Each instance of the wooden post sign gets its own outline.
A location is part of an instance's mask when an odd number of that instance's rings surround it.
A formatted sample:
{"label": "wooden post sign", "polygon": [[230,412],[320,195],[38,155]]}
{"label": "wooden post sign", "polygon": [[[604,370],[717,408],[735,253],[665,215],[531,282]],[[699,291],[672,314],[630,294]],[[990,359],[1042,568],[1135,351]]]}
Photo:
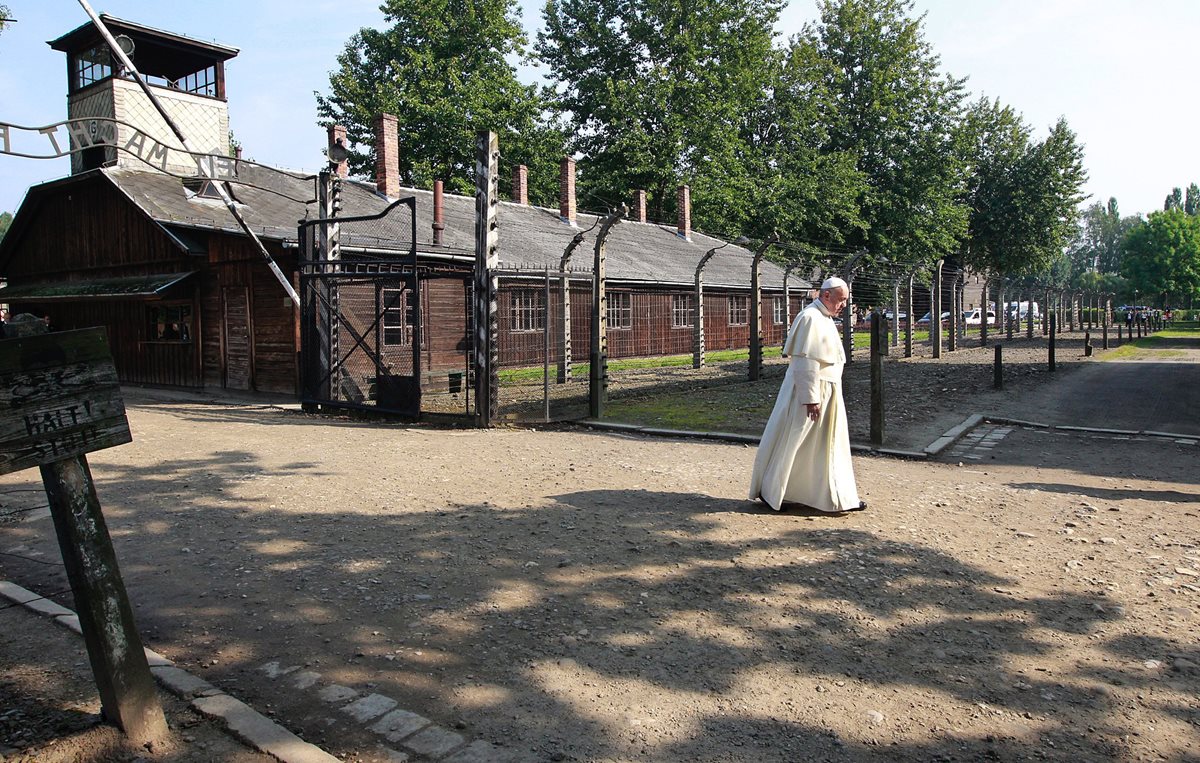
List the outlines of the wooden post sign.
{"label": "wooden post sign", "polygon": [[18,318],[8,325],[19,337],[0,341],[0,475],[38,465],[41,472],[66,569],[105,717],[119,726],[137,744],[163,739],[168,730],[117,564],[116,558],[84,454],[132,441],[116,373],[103,328],[47,333],[43,321]]}
{"label": "wooden post sign", "polygon": [[47,464],[94,451],[130,442],[131,438],[116,374],[104,330],[97,328],[29,336],[0,342],[0,475]]}

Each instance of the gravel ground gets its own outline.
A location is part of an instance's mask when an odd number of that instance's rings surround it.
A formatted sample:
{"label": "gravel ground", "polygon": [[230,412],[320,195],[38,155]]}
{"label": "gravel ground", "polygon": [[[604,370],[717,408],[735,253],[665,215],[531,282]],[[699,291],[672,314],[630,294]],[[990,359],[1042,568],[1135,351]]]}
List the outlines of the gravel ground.
{"label": "gravel ground", "polygon": [[[1200,562],[1195,440],[986,426],[939,463],[856,457],[859,484],[871,510],[841,517],[772,512],[744,499],[753,447],[559,429],[445,430],[312,417],[267,407],[170,401],[131,393],[128,399],[134,442],[89,457],[139,623],[151,647],[346,760],[387,761],[378,735],[320,698],[319,690],[336,685],[385,696],[447,728],[521,761],[667,761],[1194,760],[1200,757],[1200,655],[1195,638]],[[0,524],[0,575],[44,594],[66,589],[60,569],[19,559],[56,560],[54,530],[46,518]],[[937,379],[938,401],[920,392],[899,407],[913,414],[907,431],[939,429],[921,418],[959,420],[980,406],[979,371],[958,366],[965,353],[920,366],[920,379]],[[1030,348],[1028,373],[984,407],[1040,407],[1045,393],[1034,391],[1036,348]],[[37,503],[36,471],[0,477],[0,493],[10,514]],[[261,667],[271,661],[319,676],[310,690],[286,690]],[[1065,388],[1081,372],[1068,370],[1054,381]]]}

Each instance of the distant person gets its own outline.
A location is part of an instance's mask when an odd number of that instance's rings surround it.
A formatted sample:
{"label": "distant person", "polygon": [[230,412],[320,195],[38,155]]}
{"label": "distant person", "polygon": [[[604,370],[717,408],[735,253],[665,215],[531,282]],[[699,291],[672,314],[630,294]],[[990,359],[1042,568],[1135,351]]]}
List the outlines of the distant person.
{"label": "distant person", "polygon": [[7,308],[0,308],[0,339],[7,337],[6,327],[9,320],[9,312]]}
{"label": "distant person", "polygon": [[161,338],[164,341],[178,341],[180,338],[180,334],[178,324],[173,322],[167,325],[163,331]]}
{"label": "distant person", "polygon": [[825,512],[836,513],[865,509],[867,504],[859,499],[852,465],[847,420],[840,381],[846,357],[833,320],[843,310],[849,299],[849,287],[845,281],[835,277],[822,282],[818,298],[796,317],[783,348],[783,355],[789,358],[789,365],[775,405],[760,442],[753,470],[749,495],[751,499],[760,499],[773,509],[782,511],[785,503],[796,503]]}

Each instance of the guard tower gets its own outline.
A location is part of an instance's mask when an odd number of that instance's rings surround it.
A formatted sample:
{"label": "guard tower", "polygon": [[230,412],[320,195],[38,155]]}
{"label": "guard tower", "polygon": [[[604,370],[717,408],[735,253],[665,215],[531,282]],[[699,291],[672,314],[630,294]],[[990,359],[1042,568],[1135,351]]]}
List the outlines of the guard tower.
{"label": "guard tower", "polygon": [[[229,155],[229,124],[223,64],[238,54],[237,48],[199,41],[102,14],[101,18],[189,140],[192,151]],[[103,142],[126,146],[137,135],[128,124],[167,147],[183,148],[131,75],[126,74],[94,26],[88,23],[48,43],[54,49],[66,53],[68,60],[68,119],[108,118],[127,123],[116,127],[116,135],[108,135]],[[94,146],[71,155],[72,175],[103,166],[124,166],[145,170],[153,169],[134,154],[107,146]],[[176,161],[187,161],[187,155],[170,152],[171,161],[165,169],[176,174],[195,174],[195,164],[175,165]],[[111,123],[97,123],[95,129],[111,130]]]}

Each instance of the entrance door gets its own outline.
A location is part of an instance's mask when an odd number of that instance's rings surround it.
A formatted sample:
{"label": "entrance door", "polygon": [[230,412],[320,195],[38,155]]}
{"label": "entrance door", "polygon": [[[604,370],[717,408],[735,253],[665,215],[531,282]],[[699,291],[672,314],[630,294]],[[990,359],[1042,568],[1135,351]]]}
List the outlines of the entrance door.
{"label": "entrance door", "polygon": [[249,390],[253,388],[253,348],[251,338],[252,327],[250,318],[248,289],[244,287],[227,287],[222,290],[224,319],[224,387],[228,389]]}

